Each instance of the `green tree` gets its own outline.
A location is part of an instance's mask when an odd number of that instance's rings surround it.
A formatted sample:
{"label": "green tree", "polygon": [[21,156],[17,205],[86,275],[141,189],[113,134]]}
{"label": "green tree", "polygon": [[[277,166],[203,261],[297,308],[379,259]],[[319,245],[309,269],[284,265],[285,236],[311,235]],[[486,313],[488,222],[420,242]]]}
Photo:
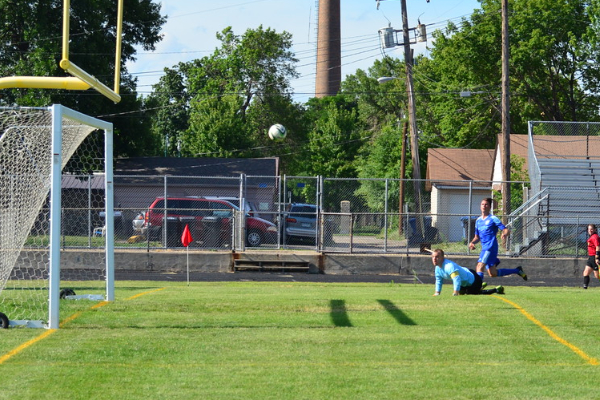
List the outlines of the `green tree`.
{"label": "green tree", "polygon": [[155,143],[153,155],[175,156],[179,154],[183,133],[187,131],[189,127],[189,93],[186,89],[185,76],[185,64],[180,64],[172,69],[168,68],[164,69],[165,74],[160,78],[158,83],[154,86],[153,91],[144,102],[144,107],[151,118],[146,118],[152,121],[151,126],[152,139]]}
{"label": "green tree", "polygon": [[314,98],[309,101],[306,119],[313,122],[309,130],[306,150],[299,159],[301,163],[296,172],[301,175],[319,175],[340,178],[357,176],[355,161],[364,139],[363,131],[359,123],[355,104],[347,102],[342,95],[322,98]]}
{"label": "green tree", "polygon": [[[354,164],[360,178],[383,178],[394,179],[387,184],[388,207],[397,208],[399,195],[399,182],[401,166],[402,140],[402,130],[408,114],[405,74],[405,66],[403,61],[386,57],[376,62],[366,71],[358,70],[354,75],[348,76],[342,85],[342,94],[354,99],[358,105],[359,119],[368,132],[368,139],[364,143]],[[386,185],[384,181],[360,180],[360,186],[355,193],[368,205],[369,209],[384,210]],[[419,150],[422,162],[421,168],[422,172],[425,166],[427,146],[426,142],[420,141]],[[409,147],[407,151],[405,178],[410,178],[413,170]],[[391,81],[382,84],[378,83],[378,77],[393,77]],[[409,199],[411,191],[407,190],[404,198]],[[411,141],[407,137],[407,144]],[[417,127],[420,128],[420,120]]]}
{"label": "green tree", "polygon": [[[526,132],[528,120],[569,120],[573,121],[598,120],[598,83],[600,68],[598,64],[597,31],[592,30],[593,20],[588,10],[593,2],[536,0],[511,0],[509,4],[510,48],[511,132]],[[501,63],[501,17],[499,0],[482,0],[480,9],[459,24],[450,23],[445,30],[434,32],[435,43],[429,58],[421,57],[414,71],[417,91],[417,109],[423,141],[431,145],[454,147],[491,148],[501,127],[500,103]],[[469,97],[462,96],[460,92],[471,92]]]}
{"label": "green tree", "polygon": [[[161,39],[160,30],[166,19],[160,15],[160,5],[152,1],[125,2],[124,13],[121,72],[121,89],[122,101],[116,105],[92,89],[84,92],[74,91],[34,89],[8,89],[1,92],[0,105],[43,106],[58,103],[90,115],[99,117],[114,124],[115,134],[115,156],[144,153],[151,144],[144,139],[148,127],[139,112],[141,104],[136,94],[136,79],[129,74],[126,67],[128,61],[135,60],[136,45],[151,51]],[[58,66],[62,53],[62,21],[63,5],[61,0],[13,1],[13,0],[0,1],[0,39],[4,45],[0,49],[0,75],[5,76],[65,76],[64,71]],[[113,0],[71,1],[69,57],[71,61],[111,87],[115,69],[116,6]]]}
{"label": "green tree", "polygon": [[[353,75],[348,75],[342,83],[341,93],[348,98],[348,101],[354,101],[357,105],[358,118],[363,126],[370,131],[377,132],[384,126],[393,123],[407,113],[407,104],[404,68],[404,61],[387,57],[381,60],[376,60],[373,65],[366,71],[359,69]],[[381,84],[376,80],[381,77],[396,77],[392,81]]]}
{"label": "green tree", "polygon": [[196,156],[205,157],[238,157],[244,154],[237,149],[245,149],[252,146],[253,142],[246,132],[243,119],[238,113],[243,101],[240,96],[232,95],[227,95],[219,98],[209,98],[194,100],[192,104],[192,113],[190,119],[190,128],[182,137],[185,147],[185,153],[190,153]]}
{"label": "green tree", "polygon": [[[290,80],[298,76],[293,63],[297,62],[291,50],[291,35],[287,32],[280,33],[260,26],[255,29],[249,29],[241,36],[235,35],[231,26],[216,34],[222,45],[211,55],[186,63],[179,64],[176,68],[170,69],[155,88],[151,101],[156,117],[152,127],[155,135],[164,135],[168,132],[170,137],[177,137],[182,139],[182,154],[186,156],[242,157],[265,156],[289,153],[289,147],[293,146],[296,136],[301,140],[301,107],[292,103]],[[288,128],[288,139],[283,143],[267,142],[266,135],[268,128],[275,123],[281,123]],[[170,110],[178,106],[185,110],[172,116]]]}
{"label": "green tree", "polygon": [[[388,204],[392,206],[398,204],[399,188],[397,179],[400,179],[401,163],[402,135],[401,120],[397,123],[384,126],[382,130],[374,135],[371,139],[368,144],[363,147],[362,151],[357,163],[358,175],[363,178],[382,178],[395,179],[388,184]],[[357,192],[368,204],[370,209],[377,210],[384,210],[385,202],[385,185],[382,181],[365,180],[361,182],[360,188]]]}

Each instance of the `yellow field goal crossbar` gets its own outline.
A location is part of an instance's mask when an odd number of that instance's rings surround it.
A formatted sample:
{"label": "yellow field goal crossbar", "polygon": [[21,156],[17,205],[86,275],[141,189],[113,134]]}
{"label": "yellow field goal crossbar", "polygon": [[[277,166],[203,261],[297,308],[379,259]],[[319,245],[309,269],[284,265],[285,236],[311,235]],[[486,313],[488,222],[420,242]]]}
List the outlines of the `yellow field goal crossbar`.
{"label": "yellow field goal crossbar", "polygon": [[111,89],[90,74],[80,68],[69,60],[69,41],[70,19],[70,0],[64,0],[63,5],[63,29],[62,58],[59,65],[64,70],[74,77],[52,77],[20,76],[6,77],[0,78],[0,89],[17,88],[55,89],[78,90],[85,90],[92,88],[116,103],[122,99],[119,93],[122,38],[123,0],[118,0],[116,43],[116,55],[115,68],[114,89]]}

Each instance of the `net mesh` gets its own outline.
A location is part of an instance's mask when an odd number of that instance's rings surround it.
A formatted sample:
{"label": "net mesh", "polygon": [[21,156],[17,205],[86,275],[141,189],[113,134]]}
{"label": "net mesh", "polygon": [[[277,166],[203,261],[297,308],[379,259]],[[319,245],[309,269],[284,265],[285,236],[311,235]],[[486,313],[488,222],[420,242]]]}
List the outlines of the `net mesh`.
{"label": "net mesh", "polygon": [[[47,319],[48,285],[49,216],[44,207],[47,201],[51,184],[52,152],[52,111],[48,109],[0,109],[0,299],[1,311],[8,315],[10,319]],[[63,168],[82,142],[95,128],[62,117],[62,164]]]}

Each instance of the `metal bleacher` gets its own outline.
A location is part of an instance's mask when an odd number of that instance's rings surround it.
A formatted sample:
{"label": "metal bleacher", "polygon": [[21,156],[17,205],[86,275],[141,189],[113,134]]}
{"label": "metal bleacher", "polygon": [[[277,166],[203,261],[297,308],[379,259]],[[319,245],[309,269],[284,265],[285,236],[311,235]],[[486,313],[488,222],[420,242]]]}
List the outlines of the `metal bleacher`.
{"label": "metal bleacher", "polygon": [[520,231],[518,238],[511,246],[513,254],[541,255],[545,253],[549,243],[555,239],[551,237],[550,227],[558,228],[563,232],[567,231],[577,236],[579,230],[588,223],[597,223],[600,216],[600,160],[564,158],[537,158],[537,165],[538,177],[540,190],[536,193],[530,193],[530,199],[510,216],[512,228],[519,227]]}
{"label": "metal bleacher", "polygon": [[538,159],[538,163],[541,177],[540,182],[542,188],[546,188],[549,196],[547,214],[561,219],[565,223],[570,223],[564,218],[587,219],[596,220],[600,214],[600,160],[594,159],[562,159]]}
{"label": "metal bleacher", "polygon": [[[552,256],[564,250],[569,254],[578,254],[578,247],[587,240],[586,227],[589,223],[600,225],[600,122],[552,121],[529,121],[527,148],[527,155],[530,184],[526,201],[516,210],[508,216],[509,224],[512,229],[509,252],[516,255],[543,256]],[[514,138],[517,149],[519,140]]]}

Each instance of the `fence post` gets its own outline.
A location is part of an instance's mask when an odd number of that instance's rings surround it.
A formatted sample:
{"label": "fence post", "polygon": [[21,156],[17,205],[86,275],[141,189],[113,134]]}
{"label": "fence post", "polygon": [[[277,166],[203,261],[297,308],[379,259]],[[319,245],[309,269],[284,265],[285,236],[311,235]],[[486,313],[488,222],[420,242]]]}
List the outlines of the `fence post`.
{"label": "fence post", "polygon": [[323,204],[323,178],[320,174],[317,178],[317,204],[317,214],[316,218],[317,224],[316,223],[315,242],[315,249],[317,252],[322,251],[323,246],[321,233],[324,222],[322,210]]}
{"label": "fence post", "polygon": [[[92,237],[94,233],[94,227],[92,221],[92,202],[91,187],[93,175],[88,175],[88,229],[87,227],[88,235],[88,248],[92,248]],[[104,217],[108,219],[108,216]]]}
{"label": "fence post", "polygon": [[164,198],[163,205],[164,205],[163,212],[162,235],[162,243],[164,244],[164,248],[168,248],[168,236],[167,217],[168,185],[168,177],[169,176],[165,175],[163,181],[163,200]]}
{"label": "fence post", "polygon": [[385,190],[384,211],[385,209],[384,216],[384,252],[387,252],[388,236],[387,234],[388,230],[388,217],[387,219],[388,213],[388,180],[386,177],[385,182]]}

